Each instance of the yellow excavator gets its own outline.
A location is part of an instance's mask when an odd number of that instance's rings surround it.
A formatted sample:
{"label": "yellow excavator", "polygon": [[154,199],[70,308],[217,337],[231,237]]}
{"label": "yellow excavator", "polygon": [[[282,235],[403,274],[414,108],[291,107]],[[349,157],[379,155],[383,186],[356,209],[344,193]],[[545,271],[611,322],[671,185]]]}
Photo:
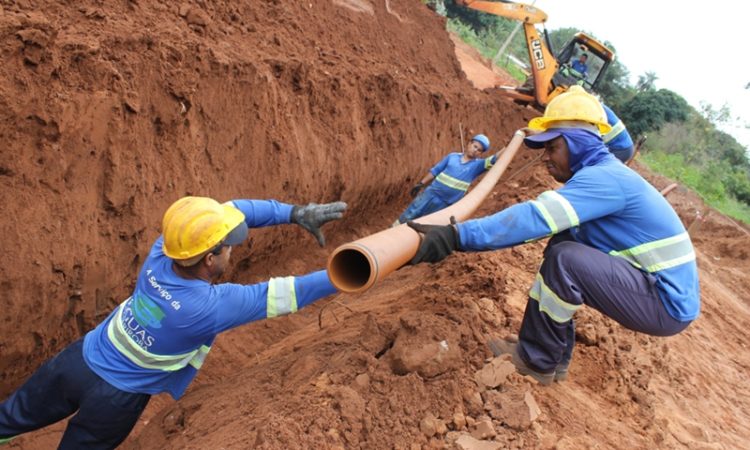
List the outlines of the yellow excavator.
{"label": "yellow excavator", "polygon": [[457,3],[472,9],[523,22],[523,24],[531,69],[531,77],[521,86],[498,86],[500,90],[518,103],[531,105],[542,111],[550,100],[574,84],[583,85],[588,91],[595,91],[602,79],[608,67],[615,59],[614,52],[592,37],[582,32],[576,33],[555,58],[550,50],[551,46],[545,28],[543,40],[535,26],[546,22],[547,14],[534,6],[510,1],[490,1],[456,0]]}

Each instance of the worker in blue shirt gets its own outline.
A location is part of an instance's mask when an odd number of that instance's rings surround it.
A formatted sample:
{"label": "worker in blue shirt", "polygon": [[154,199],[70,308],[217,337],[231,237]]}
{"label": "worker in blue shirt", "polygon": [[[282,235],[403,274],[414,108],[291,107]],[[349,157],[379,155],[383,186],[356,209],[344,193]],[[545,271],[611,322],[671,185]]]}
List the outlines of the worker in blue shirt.
{"label": "worker in blue shirt", "polygon": [[579,86],[573,86],[548,104],[544,116],[530,120],[529,128],[543,133],[526,137],[525,142],[530,148],[546,148],[543,160],[554,179],[563,184],[561,188],[544,192],[535,200],[514,205],[493,215],[453,225],[439,226],[407,223],[424,236],[412,263],[440,261],[454,251],[481,251],[505,248],[550,236],[539,271],[531,288],[517,343],[493,338],[488,344],[495,355],[508,353],[518,372],[532,377],[546,385],[566,378],[574,344],[574,313],[585,303],[630,329],[655,336],[669,336],[682,332],[700,313],[700,295],[695,253],[690,238],[676,213],[662,195],[639,175],[613,157],[600,138],[611,130],[599,101]]}
{"label": "worker in blue shirt", "polygon": [[585,53],[582,53],[578,59],[572,62],[571,67],[579,74],[581,79],[585,79],[588,74],[588,67],[586,63],[589,56]]}
{"label": "worker in blue shirt", "polygon": [[603,142],[615,157],[624,163],[628,163],[634,156],[634,143],[631,136],[623,123],[615,113],[607,105],[601,102],[607,117],[607,122],[613,129],[602,136]]}
{"label": "worker in blue shirt", "polygon": [[185,197],[172,204],[164,215],[161,236],[156,240],[142,266],[133,292],[98,326],[43,365],[16,391],[0,405],[0,443],[20,434],[43,427],[75,414],[69,421],[58,448],[65,449],[113,449],[127,437],[153,394],[166,392],[178,400],[202,366],[215,338],[219,333],[249,322],[289,314],[336,291],[324,270],[297,277],[281,277],[255,284],[213,283],[228,267],[232,248],[245,240],[249,228],[291,223],[296,223],[312,233],[322,246],[325,240],[319,228],[325,223],[341,217],[346,207],[343,202],[297,206],[270,200],[236,200],[223,204],[206,197]]}
{"label": "worker in blue shirt", "polygon": [[[494,165],[498,155],[483,159],[478,157],[490,148],[490,140],[483,134],[478,134],[471,139],[462,153],[454,152],[447,155],[430,170],[410,191],[412,198],[416,197],[393,225],[398,225],[443,209],[455,203],[465,195],[471,183],[478,177]],[[420,194],[421,190],[428,184],[427,188]]]}

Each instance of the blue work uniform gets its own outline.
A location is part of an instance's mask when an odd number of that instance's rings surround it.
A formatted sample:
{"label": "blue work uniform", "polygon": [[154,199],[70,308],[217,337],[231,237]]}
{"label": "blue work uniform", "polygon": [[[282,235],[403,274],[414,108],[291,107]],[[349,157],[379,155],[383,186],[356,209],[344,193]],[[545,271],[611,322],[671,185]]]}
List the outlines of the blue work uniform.
{"label": "blue work uniform", "polygon": [[[201,367],[217,335],[222,332],[249,322],[288,314],[336,291],[324,270],[297,277],[272,278],[266,282],[248,285],[230,283],[214,284],[198,279],[185,279],[174,273],[173,262],[162,251],[163,237],[158,237],[141,268],[133,293],[93,330],[42,367],[25,384],[0,406],[0,438],[12,436],[51,424],[79,410],[71,420],[60,448],[113,448],[127,436],[152,394],[167,392],[176,399],[180,398]],[[289,223],[292,206],[269,200],[234,200],[233,205],[243,212],[248,228]],[[120,396],[118,408],[112,407],[110,397]]]}
{"label": "blue work uniform", "polygon": [[602,103],[604,109],[607,117],[608,124],[612,127],[611,131],[602,137],[604,143],[610,151],[613,154],[624,163],[628,162],[633,157],[634,151],[634,143],[631,136],[623,123],[613,111],[606,105]]}
{"label": "blue work uniform", "polygon": [[469,251],[504,248],[550,236],[555,236],[548,245],[542,265],[529,294],[529,299],[519,335],[519,355],[531,367],[543,373],[554,372],[559,365],[566,366],[572,354],[573,340],[573,314],[583,303],[588,304],[630,329],[654,335],[672,335],[682,330],[699,315],[700,295],[695,253],[689,237],[679,218],[664,197],[638,174],[619,162],[606,148],[598,135],[579,129],[565,129],[562,134],[570,150],[570,166],[573,176],[560,189],[543,192],[537,199],[512,206],[491,216],[462,223],[457,226],[461,249]]}
{"label": "blue work uniform", "polygon": [[585,78],[587,75],[588,68],[586,63],[584,63],[579,60],[575,60],[571,65],[571,67]]}
{"label": "blue work uniform", "polygon": [[431,169],[430,173],[435,177],[433,181],[407,208],[399,218],[399,222],[403,223],[432,213],[440,210],[455,203],[465,195],[473,181],[479,176],[493,166],[497,159],[497,155],[484,159],[479,158],[463,162],[462,160],[463,154],[455,152],[449,154]]}

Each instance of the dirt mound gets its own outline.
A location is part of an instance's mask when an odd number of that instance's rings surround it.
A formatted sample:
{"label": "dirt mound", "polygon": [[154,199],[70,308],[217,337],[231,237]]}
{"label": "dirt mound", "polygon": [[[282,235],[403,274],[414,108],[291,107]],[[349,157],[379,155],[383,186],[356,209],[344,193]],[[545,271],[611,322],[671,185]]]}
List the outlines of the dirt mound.
{"label": "dirt mound", "polygon": [[[0,266],[5,311],[0,349],[0,396],[5,396],[46,358],[92,327],[131,291],[142,256],[158,234],[159,218],[168,204],[184,194],[204,194],[220,198],[275,198],[289,202],[346,200],[352,207],[344,220],[326,229],[329,245],[323,250],[296,227],[254,231],[253,251],[238,249],[230,279],[241,283],[318,268],[334,246],[385,228],[408,203],[406,191],[443,153],[459,147],[459,122],[466,133],[485,132],[499,146],[534,114],[490,92],[474,89],[459,65],[442,19],[419,2],[378,0],[187,2],[60,3],[41,1],[0,3],[0,74],[1,198],[8,213],[0,223],[6,262]],[[478,439],[495,442],[496,448],[747,448],[749,353],[748,231],[705,207],[698,199],[680,187],[668,195],[693,235],[699,255],[704,305],[702,317],[683,334],[665,340],[638,335],[585,308],[578,317],[578,344],[568,381],[545,389],[507,369],[507,360],[490,358],[485,339],[517,332],[528,289],[539,264],[543,242],[497,252],[456,255],[440,264],[403,268],[362,295],[336,295],[288,317],[251,324],[220,336],[204,369],[180,402],[156,395],[123,448],[444,448]],[[524,151],[478,214],[486,214],[555,186],[540,165],[514,175],[533,155]],[[56,446],[63,424],[15,439],[7,448],[48,448]],[[651,183],[662,189],[670,181],[648,174]]]}

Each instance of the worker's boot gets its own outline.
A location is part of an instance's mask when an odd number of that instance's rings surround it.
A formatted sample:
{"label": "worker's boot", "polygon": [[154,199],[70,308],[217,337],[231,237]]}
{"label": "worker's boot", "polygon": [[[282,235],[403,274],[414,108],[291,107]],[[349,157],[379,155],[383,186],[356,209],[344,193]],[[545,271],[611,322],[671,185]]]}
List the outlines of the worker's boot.
{"label": "worker's boot", "polygon": [[555,371],[554,381],[557,382],[561,382],[566,380],[568,375],[568,370],[570,362],[560,363],[556,368]]}
{"label": "worker's boot", "polygon": [[545,373],[535,370],[528,366],[522,359],[518,353],[517,343],[507,341],[500,339],[491,339],[487,343],[494,356],[500,356],[504,354],[511,354],[511,361],[514,365],[518,373],[522,375],[527,375],[535,379],[541,384],[546,386],[552,384],[555,378],[555,372]]}

